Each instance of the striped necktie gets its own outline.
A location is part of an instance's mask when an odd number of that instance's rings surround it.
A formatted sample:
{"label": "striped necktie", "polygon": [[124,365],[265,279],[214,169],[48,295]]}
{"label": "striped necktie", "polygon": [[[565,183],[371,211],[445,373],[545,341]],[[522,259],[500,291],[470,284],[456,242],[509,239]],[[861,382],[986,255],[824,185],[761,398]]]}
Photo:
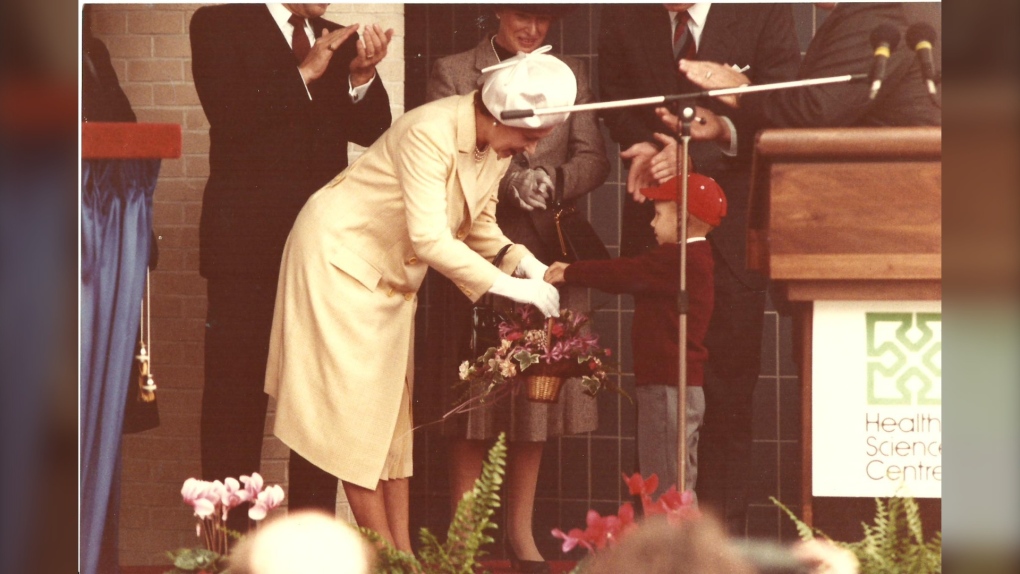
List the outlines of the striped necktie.
{"label": "striped necktie", "polygon": [[677,12],[675,16],[677,23],[673,36],[673,52],[676,60],[683,59],[692,59],[696,57],[697,47],[692,33],[689,29],[688,24],[690,20],[690,16],[686,10],[682,12]]}

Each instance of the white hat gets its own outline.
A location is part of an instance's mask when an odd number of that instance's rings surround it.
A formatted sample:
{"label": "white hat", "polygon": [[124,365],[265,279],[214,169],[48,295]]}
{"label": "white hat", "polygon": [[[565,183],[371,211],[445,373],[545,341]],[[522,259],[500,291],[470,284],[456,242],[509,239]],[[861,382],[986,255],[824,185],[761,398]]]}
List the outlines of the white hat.
{"label": "white hat", "polygon": [[575,103],[577,92],[577,82],[573,73],[567,65],[557,58],[546,54],[552,46],[543,46],[530,53],[522,53],[482,70],[483,84],[481,90],[482,102],[498,121],[507,126],[525,128],[544,128],[553,127],[565,121],[569,117],[569,113],[548,114],[516,119],[503,120],[500,115],[504,110],[531,109],[570,106]]}

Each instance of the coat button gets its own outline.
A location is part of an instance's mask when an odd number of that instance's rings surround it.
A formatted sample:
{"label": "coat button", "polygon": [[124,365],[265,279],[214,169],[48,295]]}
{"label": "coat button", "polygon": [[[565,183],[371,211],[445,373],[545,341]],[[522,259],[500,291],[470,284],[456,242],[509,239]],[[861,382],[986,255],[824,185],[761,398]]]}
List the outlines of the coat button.
{"label": "coat button", "polygon": [[410,301],[414,298],[414,294],[412,293],[406,293],[405,292],[404,297],[406,301]]}
{"label": "coat button", "polygon": [[387,294],[388,298],[389,296],[393,296],[395,294],[395,290],[392,288],[390,288]]}
{"label": "coat button", "polygon": [[411,256],[407,261],[408,264],[413,265],[417,264],[419,259],[415,256]]}
{"label": "coat button", "polygon": [[458,230],[456,237],[459,239],[463,239],[467,236],[467,232],[463,230]]}

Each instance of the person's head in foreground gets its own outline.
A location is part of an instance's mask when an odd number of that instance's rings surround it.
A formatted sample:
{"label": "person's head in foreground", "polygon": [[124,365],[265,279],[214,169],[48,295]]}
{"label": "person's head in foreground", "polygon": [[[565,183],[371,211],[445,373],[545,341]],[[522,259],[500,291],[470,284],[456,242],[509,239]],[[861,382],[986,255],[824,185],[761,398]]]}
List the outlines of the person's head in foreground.
{"label": "person's head in foreground", "polygon": [[675,525],[660,517],[645,520],[640,527],[629,533],[615,546],[595,554],[588,567],[582,570],[583,574],[617,574],[629,572],[640,572],[644,574],[757,574],[753,566],[739,555],[716,519],[706,515],[698,518],[684,520]]}
{"label": "person's head in foreground", "polygon": [[573,105],[577,91],[576,79],[569,67],[560,60],[545,53],[550,47],[542,47],[530,53],[515,56],[483,70],[483,85],[475,97],[477,150],[487,150],[490,146],[499,158],[506,158],[522,152],[534,153],[538,141],[569,117],[569,113],[544,114],[515,119],[503,119],[501,113],[508,110],[549,108]]}
{"label": "person's head in foreground", "polygon": [[[691,172],[688,177],[688,238],[702,237],[720,224],[727,211],[726,197],[722,189],[712,178]],[[677,221],[679,207],[678,202],[682,192],[678,176],[671,179],[658,186],[641,190],[642,195],[655,201],[655,216],[651,223],[657,242],[661,245],[678,242]]]}
{"label": "person's head in foreground", "polygon": [[353,527],[320,511],[298,511],[268,522],[237,545],[230,558],[230,573],[235,574],[369,574],[374,561],[372,551],[363,537]]}

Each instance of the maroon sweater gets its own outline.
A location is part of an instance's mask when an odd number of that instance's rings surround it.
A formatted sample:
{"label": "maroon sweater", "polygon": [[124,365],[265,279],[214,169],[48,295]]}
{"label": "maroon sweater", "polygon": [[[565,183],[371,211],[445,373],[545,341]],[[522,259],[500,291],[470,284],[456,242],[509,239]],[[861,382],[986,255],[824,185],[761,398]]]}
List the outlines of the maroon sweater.
{"label": "maroon sweater", "polygon": [[[647,253],[634,257],[609,260],[579,261],[568,266],[565,272],[566,282],[571,285],[590,287],[611,293],[628,293],[634,295],[635,309],[632,330],[632,341],[636,385],[677,384],[679,314],[676,309],[676,295],[679,285],[678,261],[679,245],[660,245]],[[714,304],[713,275],[714,266],[710,244],[706,240],[687,244],[687,286],[690,304],[687,325],[687,385],[703,386],[704,364],[709,356],[704,341]]]}

